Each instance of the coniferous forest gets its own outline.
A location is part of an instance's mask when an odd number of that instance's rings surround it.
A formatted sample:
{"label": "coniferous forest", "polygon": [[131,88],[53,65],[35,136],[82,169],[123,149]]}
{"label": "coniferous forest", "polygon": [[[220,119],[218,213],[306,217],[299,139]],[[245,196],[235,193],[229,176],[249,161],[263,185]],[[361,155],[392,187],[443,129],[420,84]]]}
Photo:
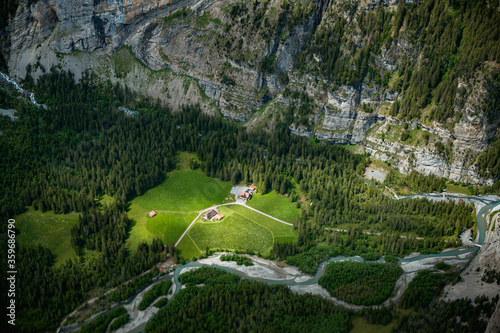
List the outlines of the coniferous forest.
{"label": "coniferous forest", "polygon": [[[158,102],[138,95],[117,85],[93,83],[92,76],[75,83],[71,73],[59,72],[53,69],[35,83],[28,77],[24,83],[48,109],[41,109],[20,102],[15,123],[6,117],[0,119],[3,133],[0,137],[0,217],[4,222],[31,206],[36,210],[79,214],[79,222],[71,231],[71,245],[79,255],[90,249],[98,254],[91,257],[81,256],[55,268],[53,255],[46,247],[20,248],[17,253],[18,277],[18,329],[24,332],[56,330],[63,318],[85,300],[92,289],[116,287],[150,269],[168,254],[175,258],[183,257],[171,244],[163,244],[160,239],[140,244],[133,255],[124,247],[132,224],[127,215],[128,201],[164,181],[167,172],[175,167],[175,153],[183,151],[195,153],[202,162],[201,168],[206,175],[235,183],[242,181],[255,183],[262,193],[273,190],[281,194],[292,193],[292,199],[300,194],[313,204],[302,208],[301,216],[293,223],[300,232],[297,243],[275,243],[272,254],[274,258],[288,259],[306,272],[314,272],[318,264],[330,256],[346,254],[361,254],[374,261],[384,254],[404,255],[414,251],[436,252],[456,245],[450,238],[474,223],[472,206],[464,204],[434,203],[423,199],[393,200],[366,184],[360,177],[369,163],[369,156],[353,154],[341,146],[321,145],[290,134],[286,120],[277,124],[275,133],[257,132],[249,133],[244,128],[222,118],[205,115],[196,107],[184,107],[181,112],[172,113]],[[283,327],[291,331],[331,331],[348,332],[349,315],[321,298],[294,295],[286,288],[225,277],[222,287],[217,276],[213,284],[205,281],[206,288],[190,287],[175,296],[175,300],[162,309],[167,315],[147,327],[152,331],[162,331],[165,325],[178,325],[179,330],[190,326],[202,330],[278,330]],[[129,117],[117,108],[121,104],[140,112],[139,116]],[[334,232],[331,228],[348,222],[352,227],[347,232]],[[117,288],[117,299],[126,299],[133,291]],[[105,194],[113,198],[112,203],[101,205],[98,198]],[[380,231],[380,236],[365,234],[363,230]],[[6,238],[1,238],[2,246],[6,246]],[[1,224],[3,234],[7,224]],[[201,315],[206,321],[196,321]],[[405,232],[409,237],[398,237]]]}
{"label": "coniferous forest", "polygon": [[390,296],[394,288],[396,281],[400,277],[402,270],[399,266],[390,264],[347,262],[342,262],[338,263],[330,263],[326,268],[326,274],[320,278],[319,284],[329,291],[331,295],[352,304],[361,305],[367,305],[380,304]]}
{"label": "coniferous forest", "polygon": [[[150,321],[146,327],[146,332],[164,332],[165,328],[177,332],[193,331],[200,332],[220,332],[243,331],[270,332],[280,331],[293,332],[313,331],[318,332],[348,332],[350,327],[349,314],[319,296],[293,294],[286,286],[272,286],[259,282],[251,282],[234,275],[215,268],[204,267],[192,272],[186,273],[180,276],[180,281],[189,285],[186,289],[181,290],[169,304],[161,309]],[[197,287],[193,283],[205,283],[204,288]]]}

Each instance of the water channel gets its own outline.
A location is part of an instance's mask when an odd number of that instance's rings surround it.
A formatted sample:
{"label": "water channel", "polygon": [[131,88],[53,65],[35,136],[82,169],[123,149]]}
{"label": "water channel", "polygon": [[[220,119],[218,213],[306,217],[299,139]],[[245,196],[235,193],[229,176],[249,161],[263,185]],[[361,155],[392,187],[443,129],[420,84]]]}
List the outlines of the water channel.
{"label": "water channel", "polygon": [[[290,286],[297,286],[312,285],[318,283],[320,277],[324,275],[326,265],[331,262],[349,260],[354,260],[364,262],[362,258],[357,256],[347,257],[340,256],[340,257],[331,258],[319,265],[316,275],[307,281],[301,282],[292,281],[250,277],[239,271],[230,268],[217,266],[216,267],[230,273],[235,274],[243,278],[250,279],[256,281],[264,282],[270,285],[280,284]],[[487,220],[490,215],[486,213],[500,204],[499,198],[495,196],[465,196],[453,194],[448,194],[447,197],[451,197],[458,199],[481,203],[485,205],[477,212],[477,229],[479,234],[479,238],[477,244],[481,245],[484,243],[487,226]],[[429,258],[448,257],[474,253],[468,257],[471,261],[479,250],[477,246],[470,247],[462,247],[454,249],[448,249],[436,254],[422,254],[406,258],[398,258],[401,263],[416,261]],[[206,266],[212,266],[210,265],[190,262],[175,269],[173,278],[175,285],[175,289],[173,297],[181,290],[182,285],[179,281],[179,276],[182,271],[187,268],[194,268]],[[411,198],[426,197],[433,199],[437,199],[443,196],[439,194],[425,194],[410,196]],[[134,328],[129,332],[137,333],[143,331],[147,323],[144,322]],[[383,257],[377,261],[382,262]]]}
{"label": "water channel", "polygon": [[[261,278],[256,278],[244,276],[241,272],[227,267],[217,267],[219,268],[236,275],[257,281],[265,282],[271,285],[274,284],[281,284],[290,286],[307,285],[316,284],[321,276],[324,274],[324,266],[331,262],[346,260],[351,260],[364,261],[363,259],[357,256],[351,257],[345,257],[341,256],[339,257],[331,258],[319,265],[316,275],[310,280],[303,282],[297,282],[286,280],[280,280]],[[471,197],[457,195],[453,197],[485,203],[485,201],[492,202],[482,207],[477,214],[477,228],[479,235],[479,239],[477,244],[482,245],[484,242],[487,226],[488,211],[500,204],[500,201],[496,201],[477,196]],[[476,253],[479,248],[475,246],[471,247],[465,247],[449,250],[445,250],[436,254],[426,254],[414,256],[407,258],[398,258],[400,262],[410,262],[428,258],[456,256],[466,254],[473,252]],[[176,294],[181,288],[181,284],[178,279],[179,274],[184,268],[209,266],[209,265],[191,262],[190,262],[175,269],[174,274],[174,282],[176,285]],[[423,196],[435,197],[435,194],[427,194],[418,196],[425,197]],[[470,256],[471,260],[474,256]],[[379,261],[383,261],[382,257]]]}

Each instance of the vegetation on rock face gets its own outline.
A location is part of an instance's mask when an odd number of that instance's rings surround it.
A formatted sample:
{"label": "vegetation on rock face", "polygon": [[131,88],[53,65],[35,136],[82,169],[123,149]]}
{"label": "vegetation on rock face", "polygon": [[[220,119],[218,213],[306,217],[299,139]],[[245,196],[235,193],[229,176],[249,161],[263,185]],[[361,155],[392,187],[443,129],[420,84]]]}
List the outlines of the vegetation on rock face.
{"label": "vegetation on rock face", "polygon": [[447,302],[438,300],[445,285],[452,280],[458,278],[460,273],[440,273],[428,270],[424,270],[419,272],[415,278],[410,282],[400,301],[399,306],[405,309],[412,308],[413,311],[406,313],[400,319],[396,327],[396,331],[418,331],[425,330],[431,332],[437,331],[456,332],[484,332],[488,321],[481,318],[490,318],[495,310],[498,301],[500,296],[493,297],[491,301],[485,296],[477,297],[473,302],[469,299],[463,299]]}
{"label": "vegetation on rock face", "polygon": [[469,299],[462,299],[449,302],[438,302],[435,306],[419,309],[412,313],[403,315],[396,327],[396,331],[406,331],[404,332],[419,331],[425,329],[429,332],[436,332],[440,331],[453,332],[476,332],[478,333],[485,332],[488,322],[482,318],[490,318],[498,301],[498,295],[489,303],[488,298],[478,299],[474,302]]}
{"label": "vegetation on rock face", "polygon": [[493,140],[490,147],[482,152],[478,157],[477,162],[478,169],[481,170],[482,175],[486,177],[497,178],[500,176],[500,139],[497,135]]}
{"label": "vegetation on rock face", "polygon": [[391,264],[371,263],[364,263],[351,261],[329,263],[326,267],[326,273],[320,278],[318,283],[327,290],[331,296],[336,297],[349,303],[360,305],[369,305],[380,304],[386,300],[391,294],[398,279],[403,271],[399,266]]}
{"label": "vegetation on rock face", "polygon": [[500,272],[496,271],[497,270],[486,268],[483,275],[481,278],[481,280],[487,283],[495,283],[495,281],[497,285],[500,285]]}
{"label": "vegetation on rock face", "polygon": [[9,19],[13,17],[14,16],[19,5],[19,2],[16,0],[4,0],[0,9],[0,30],[6,27],[9,23]]}
{"label": "vegetation on rock face", "polygon": [[[428,120],[437,120],[445,123],[448,119],[459,120],[461,115],[455,105],[463,105],[465,93],[458,85],[459,79],[467,82],[474,79],[478,68],[482,67],[485,62],[500,62],[500,49],[498,43],[498,36],[500,32],[500,15],[497,10],[498,4],[490,0],[476,1],[452,1],[425,0],[417,2],[407,3],[400,1],[395,11],[385,8],[380,4],[374,9],[366,10],[362,8],[357,10],[357,4],[340,3],[331,8],[321,24],[298,58],[297,64],[303,69],[328,79],[338,85],[350,85],[355,87],[365,84],[373,84],[379,87],[393,89],[404,96],[400,105],[395,103],[390,113],[406,119],[422,119],[421,110],[430,105],[431,109]],[[485,111],[489,118],[493,122],[492,114],[498,114],[498,104]],[[392,64],[386,65],[380,61],[382,54]],[[489,79],[494,81],[497,74],[486,74]],[[389,87],[390,77],[397,77],[396,81]],[[344,12],[349,13],[349,17],[343,16]],[[319,57],[320,61],[316,61],[313,57]]]}

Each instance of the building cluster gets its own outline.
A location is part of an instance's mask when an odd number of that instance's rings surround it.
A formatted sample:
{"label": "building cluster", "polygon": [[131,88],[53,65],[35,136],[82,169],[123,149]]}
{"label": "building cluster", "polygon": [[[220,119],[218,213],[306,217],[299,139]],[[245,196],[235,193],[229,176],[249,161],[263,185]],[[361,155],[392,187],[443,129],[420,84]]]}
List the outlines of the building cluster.
{"label": "building cluster", "polygon": [[253,191],[254,193],[256,189],[254,186],[250,186],[246,191],[240,191],[238,198],[239,199],[244,200],[246,201],[251,199],[253,194]]}
{"label": "building cluster", "polygon": [[216,209],[212,209],[208,211],[207,211],[205,215],[205,219],[213,221],[217,221],[221,220],[224,216],[224,215],[217,211],[219,210]]}

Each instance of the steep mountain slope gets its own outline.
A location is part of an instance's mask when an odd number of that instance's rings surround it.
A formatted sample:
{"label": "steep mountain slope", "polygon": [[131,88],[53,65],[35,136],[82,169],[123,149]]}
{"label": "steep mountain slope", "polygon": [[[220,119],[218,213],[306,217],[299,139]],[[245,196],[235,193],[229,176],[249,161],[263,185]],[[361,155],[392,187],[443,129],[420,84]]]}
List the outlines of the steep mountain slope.
{"label": "steep mountain slope", "polygon": [[360,144],[362,150],[395,166],[403,173],[413,170],[476,184],[492,184],[500,174],[498,135],[497,129],[500,122],[500,17],[498,3],[491,1],[395,1],[312,0],[296,1],[281,0],[255,1],[212,0],[146,1],[102,1],[24,0],[2,34],[2,53],[7,60],[9,73],[20,80],[29,74],[36,78],[53,66],[74,72],[77,79],[88,70],[98,79],[126,85],[136,91],[158,99],[175,109],[184,104],[199,104],[205,112],[216,114],[220,111],[227,118],[239,121],[247,120],[245,126],[273,129],[277,123],[283,123],[295,133],[337,143]]}

